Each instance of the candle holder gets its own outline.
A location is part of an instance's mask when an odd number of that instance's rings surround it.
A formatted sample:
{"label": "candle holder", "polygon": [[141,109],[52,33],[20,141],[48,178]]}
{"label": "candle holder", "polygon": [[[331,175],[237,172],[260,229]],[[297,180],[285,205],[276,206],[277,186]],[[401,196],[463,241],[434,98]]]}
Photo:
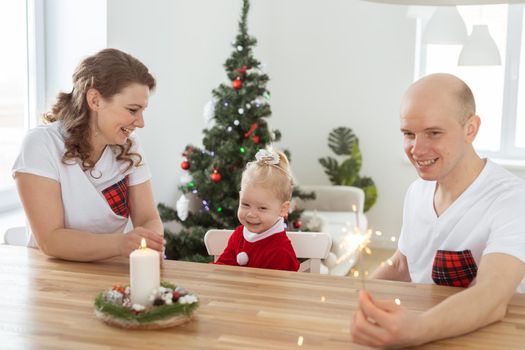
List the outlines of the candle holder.
{"label": "candle holder", "polygon": [[107,290],[100,292],[95,299],[94,303],[96,316],[107,324],[121,328],[132,329],[156,329],[172,327],[188,322],[192,319],[194,311],[198,308],[199,304],[197,296],[190,293],[180,286],[176,286],[167,282],[161,282],[161,286],[154,290],[153,289],[150,297],[151,305],[146,306],[139,304],[135,304],[131,303],[130,287],[117,285]]}

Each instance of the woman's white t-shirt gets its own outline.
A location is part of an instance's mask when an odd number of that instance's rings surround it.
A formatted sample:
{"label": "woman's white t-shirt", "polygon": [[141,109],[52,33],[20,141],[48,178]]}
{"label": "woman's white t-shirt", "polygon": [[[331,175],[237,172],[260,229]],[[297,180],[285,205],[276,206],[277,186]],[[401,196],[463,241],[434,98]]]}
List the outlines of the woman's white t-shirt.
{"label": "woman's white t-shirt", "polygon": [[[412,282],[421,283],[434,283],[436,279],[436,259],[438,251],[442,254],[468,253],[475,262],[471,268],[475,267],[474,276],[483,255],[491,253],[504,253],[517,258],[525,263],[525,181],[524,181],[488,159],[484,168],[478,177],[442,215],[437,216],[433,204],[436,182],[418,179],[409,187],[405,199],[402,229],[399,242],[399,249],[407,259],[409,271]],[[525,278],[518,287],[517,292],[525,293]],[[454,273],[463,273],[456,269]]]}
{"label": "woman's white t-shirt", "polygon": [[[130,209],[128,199],[128,187],[140,184],[149,180],[151,175],[135,135],[129,137],[133,142],[133,146],[130,151],[141,154],[143,162],[137,167],[133,166],[126,170],[128,163],[116,160],[116,155],[111,147],[106,147],[100,159],[91,171],[83,171],[80,165],[76,160],[67,161],[66,165],[62,160],[65,150],[64,138],[66,134],[60,121],[45,125],[42,125],[30,130],[24,139],[20,153],[15,161],[12,172],[14,178],[18,172],[28,173],[52,179],[60,183],[61,193],[64,210],[65,227],[71,229],[82,230],[95,233],[106,233],[123,232],[128,222]],[[32,234],[28,246],[37,246]]]}

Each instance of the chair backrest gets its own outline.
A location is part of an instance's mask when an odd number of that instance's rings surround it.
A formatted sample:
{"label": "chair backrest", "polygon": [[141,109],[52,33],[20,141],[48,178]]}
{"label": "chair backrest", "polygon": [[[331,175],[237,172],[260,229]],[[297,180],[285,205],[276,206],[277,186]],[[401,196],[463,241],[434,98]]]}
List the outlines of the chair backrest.
{"label": "chair backrest", "polygon": [[[299,271],[304,272],[308,271],[314,273],[320,273],[320,260],[326,258],[330,250],[332,242],[330,235],[322,232],[287,232],[287,235],[291,242],[297,257],[298,258],[308,258],[301,265]],[[209,230],[205,235],[204,240],[208,254],[213,255],[215,262],[227,246],[228,240],[234,230]]]}
{"label": "chair backrest", "polygon": [[27,231],[25,226],[21,226],[17,227],[13,227],[6,230],[4,236],[4,241],[7,245],[20,246],[26,246],[28,241],[28,236]]}
{"label": "chair backrest", "polygon": [[350,186],[338,186],[304,185],[300,185],[301,190],[304,192],[315,192],[316,196],[316,200],[306,200],[304,201],[296,198],[298,207],[308,210],[313,210],[335,212],[339,211],[344,212],[353,212],[352,205],[356,205],[357,211],[361,213],[363,212],[365,196],[364,192],[361,188]]}

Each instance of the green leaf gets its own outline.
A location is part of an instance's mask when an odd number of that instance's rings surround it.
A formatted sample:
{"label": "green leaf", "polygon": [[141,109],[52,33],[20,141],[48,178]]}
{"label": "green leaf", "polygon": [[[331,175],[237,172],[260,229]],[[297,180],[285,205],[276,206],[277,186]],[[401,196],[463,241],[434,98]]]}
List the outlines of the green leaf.
{"label": "green leaf", "polygon": [[338,172],[339,184],[342,185],[350,186],[356,181],[358,177],[358,173],[361,166],[361,158],[355,159],[349,158],[344,161],[341,165]]}
{"label": "green leaf", "polygon": [[320,158],[319,161],[321,165],[325,168],[324,172],[328,175],[330,182],[334,185],[339,185],[339,166],[337,160],[332,157],[326,157],[324,158]]}
{"label": "green leaf", "polygon": [[377,200],[378,195],[376,185],[370,177],[364,177],[358,179],[353,185],[360,188],[365,192],[365,197],[364,212],[368,211],[375,203]]}
{"label": "green leaf", "polygon": [[353,134],[352,129],[344,127],[339,127],[330,132],[328,139],[328,145],[333,152],[337,155],[352,155],[352,147],[355,140],[358,138]]}

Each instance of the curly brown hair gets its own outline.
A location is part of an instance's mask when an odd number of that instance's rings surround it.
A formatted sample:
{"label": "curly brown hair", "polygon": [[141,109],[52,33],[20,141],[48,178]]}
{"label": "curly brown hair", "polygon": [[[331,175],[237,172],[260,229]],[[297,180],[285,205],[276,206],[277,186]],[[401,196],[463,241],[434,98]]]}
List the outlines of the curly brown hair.
{"label": "curly brown hair", "polygon": [[[73,88],[70,93],[60,92],[50,112],[44,114],[43,119],[45,123],[61,121],[64,129],[68,135],[65,140],[65,152],[62,159],[63,163],[76,158],[80,159],[83,169],[92,171],[95,164],[90,158],[93,151],[90,141],[91,131],[89,126],[90,112],[86,97],[87,91],[91,88],[96,89],[104,99],[109,100],[125,88],[134,83],[148,86],[150,91],[154,90],[156,83],[155,79],[150,73],[147,67],[137,59],[126,53],[116,49],[107,48],[83,60],[76,69],[73,75]],[[128,163],[128,168],[140,165],[142,159],[141,154],[130,152],[133,142],[129,137],[124,145],[110,145],[116,152],[116,160]]]}

